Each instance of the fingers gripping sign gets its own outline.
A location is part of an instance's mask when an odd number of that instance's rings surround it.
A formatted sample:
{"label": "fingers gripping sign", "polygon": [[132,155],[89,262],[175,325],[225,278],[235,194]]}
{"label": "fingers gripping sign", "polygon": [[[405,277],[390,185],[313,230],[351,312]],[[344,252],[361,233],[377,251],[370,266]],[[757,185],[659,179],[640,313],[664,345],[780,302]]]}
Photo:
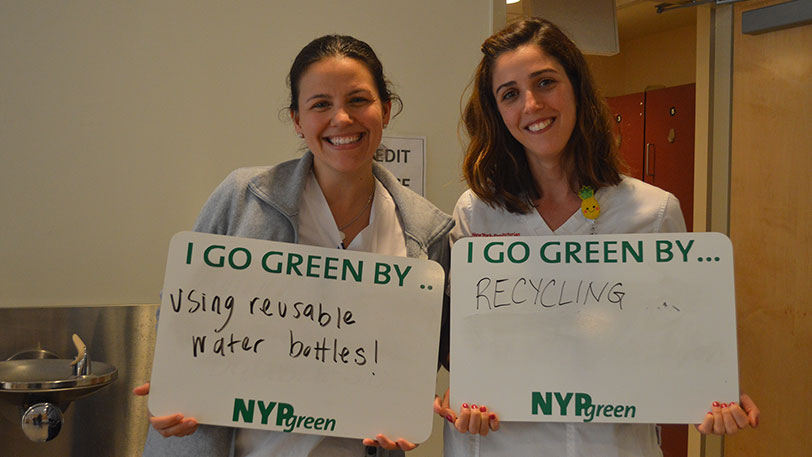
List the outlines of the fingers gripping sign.
{"label": "fingers gripping sign", "polygon": [[731,435],[737,433],[741,430],[749,427],[756,428],[758,425],[760,413],[759,409],[748,395],[742,394],[740,400],[740,405],[735,402],[725,403],[713,402],[711,409],[705,416],[702,422],[696,426],[697,430],[702,434]]}
{"label": "fingers gripping sign", "polygon": [[487,406],[464,403],[462,404],[458,415],[449,407],[449,390],[447,390],[441,400],[439,396],[435,396],[434,407],[434,412],[449,421],[459,433],[465,433],[486,435],[491,431],[495,431],[499,430],[500,424],[498,415],[488,410]]}
{"label": "fingers gripping sign", "polygon": [[418,445],[401,438],[393,441],[390,438],[383,434],[379,434],[373,439],[368,438],[363,440],[363,444],[369,448],[373,448],[379,446],[387,450],[398,450],[409,451],[415,449]]}
{"label": "fingers gripping sign", "polygon": [[456,415],[449,405],[449,390],[447,389],[442,399],[439,396],[435,395],[434,408],[434,412],[444,418],[453,425],[457,419]]}

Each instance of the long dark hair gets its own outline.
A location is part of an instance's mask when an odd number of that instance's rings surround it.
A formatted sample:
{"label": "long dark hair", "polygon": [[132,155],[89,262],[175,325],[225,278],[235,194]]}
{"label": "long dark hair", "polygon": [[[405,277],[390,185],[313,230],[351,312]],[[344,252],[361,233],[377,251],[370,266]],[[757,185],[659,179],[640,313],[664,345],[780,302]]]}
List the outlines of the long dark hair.
{"label": "long dark hair", "polygon": [[463,113],[463,123],[470,139],[463,163],[463,174],[469,186],[478,197],[492,206],[504,208],[513,213],[527,213],[533,210],[533,202],[542,196],[531,174],[524,147],[510,134],[500,115],[492,89],[493,64],[501,54],[529,44],[538,46],[562,66],[573,88],[576,102],[576,124],[563,153],[563,164],[569,175],[569,181],[574,187],[587,185],[595,189],[620,183],[619,164],[612,135],[609,111],[603,99],[599,96],[583,55],[575,45],[557,26],[542,18],[530,18],[512,24],[485,40],[481,47],[483,57],[476,70],[472,92]]}

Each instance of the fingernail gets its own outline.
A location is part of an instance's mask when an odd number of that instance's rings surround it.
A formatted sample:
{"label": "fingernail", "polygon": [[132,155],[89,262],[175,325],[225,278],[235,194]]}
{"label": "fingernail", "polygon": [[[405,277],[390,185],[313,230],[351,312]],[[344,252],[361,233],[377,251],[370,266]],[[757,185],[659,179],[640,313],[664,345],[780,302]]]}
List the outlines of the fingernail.
{"label": "fingernail", "polygon": [[496,418],[495,414],[491,414],[489,417],[490,420],[495,420]]}
{"label": "fingernail", "polygon": [[712,415],[713,414],[710,410],[707,414]]}
{"label": "fingernail", "polygon": [[484,405],[480,407],[480,412],[486,412],[487,409],[486,406],[484,406]]}
{"label": "fingernail", "polygon": [[473,409],[477,409],[478,408],[476,404],[475,404],[471,405],[472,410]]}
{"label": "fingernail", "polygon": [[463,403],[462,406],[462,408],[469,408],[469,405],[467,403]]}
{"label": "fingernail", "polygon": [[450,423],[453,423],[454,421],[451,415],[447,415],[446,418]]}
{"label": "fingernail", "polygon": [[726,403],[722,403],[721,406],[723,408],[727,408],[728,405]]}
{"label": "fingernail", "polygon": [[736,404],[736,402],[731,402],[730,401],[729,406],[732,406]]}
{"label": "fingernail", "polygon": [[712,404],[713,407],[718,407],[720,406],[719,402],[715,401]]}

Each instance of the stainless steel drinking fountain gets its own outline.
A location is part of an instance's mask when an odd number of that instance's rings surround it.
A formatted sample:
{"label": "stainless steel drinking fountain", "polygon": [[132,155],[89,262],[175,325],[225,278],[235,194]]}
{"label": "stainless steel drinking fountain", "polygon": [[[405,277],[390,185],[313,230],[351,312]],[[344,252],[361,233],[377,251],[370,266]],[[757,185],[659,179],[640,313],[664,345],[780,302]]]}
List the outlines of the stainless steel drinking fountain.
{"label": "stainless steel drinking fountain", "polygon": [[26,436],[32,441],[41,442],[49,441],[56,437],[61,429],[63,421],[63,413],[73,401],[89,395],[113,382],[117,377],[117,370],[114,366],[97,361],[91,361],[87,348],[79,336],[74,333],[73,340],[78,355],[73,359],[61,359],[51,352],[39,349],[19,352],[8,359],[0,362],[0,403],[4,404],[5,416],[16,415]]}

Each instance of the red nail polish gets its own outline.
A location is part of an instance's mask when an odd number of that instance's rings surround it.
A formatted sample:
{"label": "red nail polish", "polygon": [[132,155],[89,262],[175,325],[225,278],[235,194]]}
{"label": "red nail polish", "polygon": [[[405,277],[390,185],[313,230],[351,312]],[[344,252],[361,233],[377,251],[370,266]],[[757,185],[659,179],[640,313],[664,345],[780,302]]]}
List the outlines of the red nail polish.
{"label": "red nail polish", "polygon": [[480,407],[480,412],[486,412],[487,410],[486,405],[485,407],[484,405]]}
{"label": "red nail polish", "polygon": [[719,402],[715,401],[712,404],[713,407],[718,407],[720,406]]}
{"label": "red nail polish", "polygon": [[736,402],[731,402],[730,401],[729,406],[733,407],[732,406],[736,404]]}
{"label": "red nail polish", "polygon": [[454,421],[451,415],[447,415],[446,418],[450,423],[454,423]]}
{"label": "red nail polish", "polygon": [[726,403],[722,403],[721,406],[723,408],[727,408],[728,405]]}
{"label": "red nail polish", "polygon": [[496,418],[495,414],[491,414],[489,417],[490,420],[492,421],[496,419]]}
{"label": "red nail polish", "polygon": [[462,408],[469,408],[469,405],[467,403],[463,403],[462,406]]}
{"label": "red nail polish", "polygon": [[476,409],[478,408],[476,404],[472,404],[474,405],[471,405],[471,409]]}

